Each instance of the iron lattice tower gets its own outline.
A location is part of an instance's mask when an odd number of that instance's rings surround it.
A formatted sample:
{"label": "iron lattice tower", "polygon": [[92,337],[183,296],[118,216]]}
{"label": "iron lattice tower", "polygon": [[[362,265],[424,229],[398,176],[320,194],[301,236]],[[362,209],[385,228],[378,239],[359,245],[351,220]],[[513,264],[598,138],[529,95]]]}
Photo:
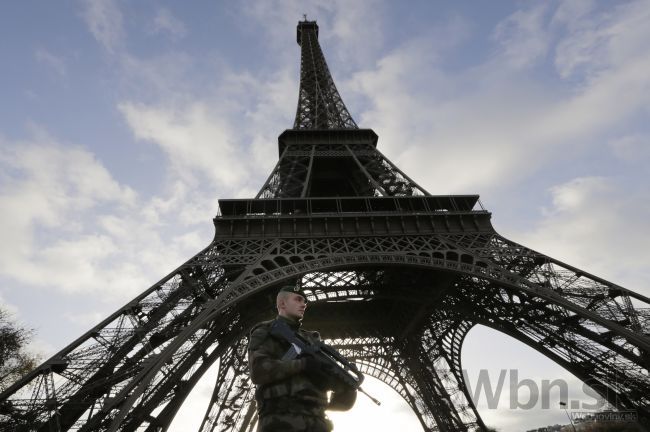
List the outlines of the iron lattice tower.
{"label": "iron lattice tower", "polygon": [[486,429],[463,381],[460,352],[465,335],[477,323],[496,329],[534,348],[587,383],[618,409],[635,409],[646,427],[650,421],[650,351],[648,298],[515,243],[497,234],[476,195],[432,196],[408,177],[376,149],[377,136],[372,130],[357,128],[333,83],[318,42],[316,22],[300,21],[297,32],[302,54],[298,109],[294,127],[279,136],[279,161],[255,199],[219,200],[220,212],[214,219],[216,231],[212,244],[0,394],[0,422],[2,430],[66,431],[165,431],[184,400],[205,371],[218,360],[218,376],[200,431],[252,431],[257,417],[246,362],[247,331],[253,323],[270,317],[277,285],[300,280],[312,304],[306,321],[369,375],[377,378],[396,390],[412,408],[425,431],[461,431]]}

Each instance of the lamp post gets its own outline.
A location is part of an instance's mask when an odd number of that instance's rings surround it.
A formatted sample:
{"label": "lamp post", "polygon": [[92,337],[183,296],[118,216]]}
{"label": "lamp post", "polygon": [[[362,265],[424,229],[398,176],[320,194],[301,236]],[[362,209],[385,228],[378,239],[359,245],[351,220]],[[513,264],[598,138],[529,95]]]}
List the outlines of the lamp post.
{"label": "lamp post", "polygon": [[567,416],[569,419],[572,426],[574,432],[576,432],[576,429],[571,418],[568,413],[567,408],[566,409],[567,405],[565,402],[560,401],[559,403],[561,407],[563,407]]}

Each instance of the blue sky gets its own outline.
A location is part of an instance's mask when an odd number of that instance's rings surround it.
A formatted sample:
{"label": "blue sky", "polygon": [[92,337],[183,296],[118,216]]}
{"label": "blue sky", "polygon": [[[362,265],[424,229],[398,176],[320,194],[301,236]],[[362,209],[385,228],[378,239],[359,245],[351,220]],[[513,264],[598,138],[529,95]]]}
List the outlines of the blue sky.
{"label": "blue sky", "polygon": [[[190,2],[91,0],[52,2],[3,2],[0,6],[0,54],[3,60],[0,101],[0,300],[22,322],[38,331],[33,349],[49,356],[210,243],[218,198],[253,197],[277,160],[277,135],[292,125],[297,100],[299,55],[294,28],[304,12],[319,23],[321,43],[339,91],[358,125],[376,130],[381,151],[432,194],[477,193],[493,215],[494,227],[505,236],[631,289],[650,295],[648,240],[650,236],[650,182],[646,167],[650,161],[650,1],[486,2],[294,1]],[[471,332],[462,357],[467,369],[520,369],[520,375],[540,379],[569,375],[543,358],[493,332],[481,328]],[[510,410],[504,402],[498,410],[480,409],[488,423],[506,432],[565,421],[560,410]],[[360,403],[354,412],[337,417],[337,431],[352,430],[364,413],[378,423],[374,430],[392,430],[390,421],[415,420],[382,386],[376,388],[389,407],[379,410]],[[177,421],[178,431],[193,423],[207,389],[200,389]]]}

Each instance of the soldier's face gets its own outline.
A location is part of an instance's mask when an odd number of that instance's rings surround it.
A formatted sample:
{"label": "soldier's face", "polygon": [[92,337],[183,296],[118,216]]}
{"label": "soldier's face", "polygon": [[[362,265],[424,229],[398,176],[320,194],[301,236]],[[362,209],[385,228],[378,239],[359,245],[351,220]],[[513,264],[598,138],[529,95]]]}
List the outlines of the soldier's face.
{"label": "soldier's face", "polygon": [[286,317],[298,320],[302,319],[304,315],[307,305],[306,301],[304,297],[298,294],[293,293],[289,293],[283,300],[281,304],[281,311]]}

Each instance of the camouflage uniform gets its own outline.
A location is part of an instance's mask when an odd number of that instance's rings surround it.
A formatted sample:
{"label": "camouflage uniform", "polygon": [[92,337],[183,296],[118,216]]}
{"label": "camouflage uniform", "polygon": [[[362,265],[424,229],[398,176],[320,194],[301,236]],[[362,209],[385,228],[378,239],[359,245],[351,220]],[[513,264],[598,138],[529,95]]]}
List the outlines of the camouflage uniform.
{"label": "camouflage uniform", "polygon": [[[290,349],[290,343],[269,334],[273,320],[257,324],[251,331],[248,354],[251,379],[257,387],[256,395],[259,417],[258,432],[329,432],[333,427],[325,415],[325,410],[328,406],[327,390],[317,385],[305,372],[306,359],[282,360],[283,355]],[[285,321],[301,336],[311,341],[320,339],[318,332],[310,332],[300,329],[300,324],[278,315],[276,319]]]}

